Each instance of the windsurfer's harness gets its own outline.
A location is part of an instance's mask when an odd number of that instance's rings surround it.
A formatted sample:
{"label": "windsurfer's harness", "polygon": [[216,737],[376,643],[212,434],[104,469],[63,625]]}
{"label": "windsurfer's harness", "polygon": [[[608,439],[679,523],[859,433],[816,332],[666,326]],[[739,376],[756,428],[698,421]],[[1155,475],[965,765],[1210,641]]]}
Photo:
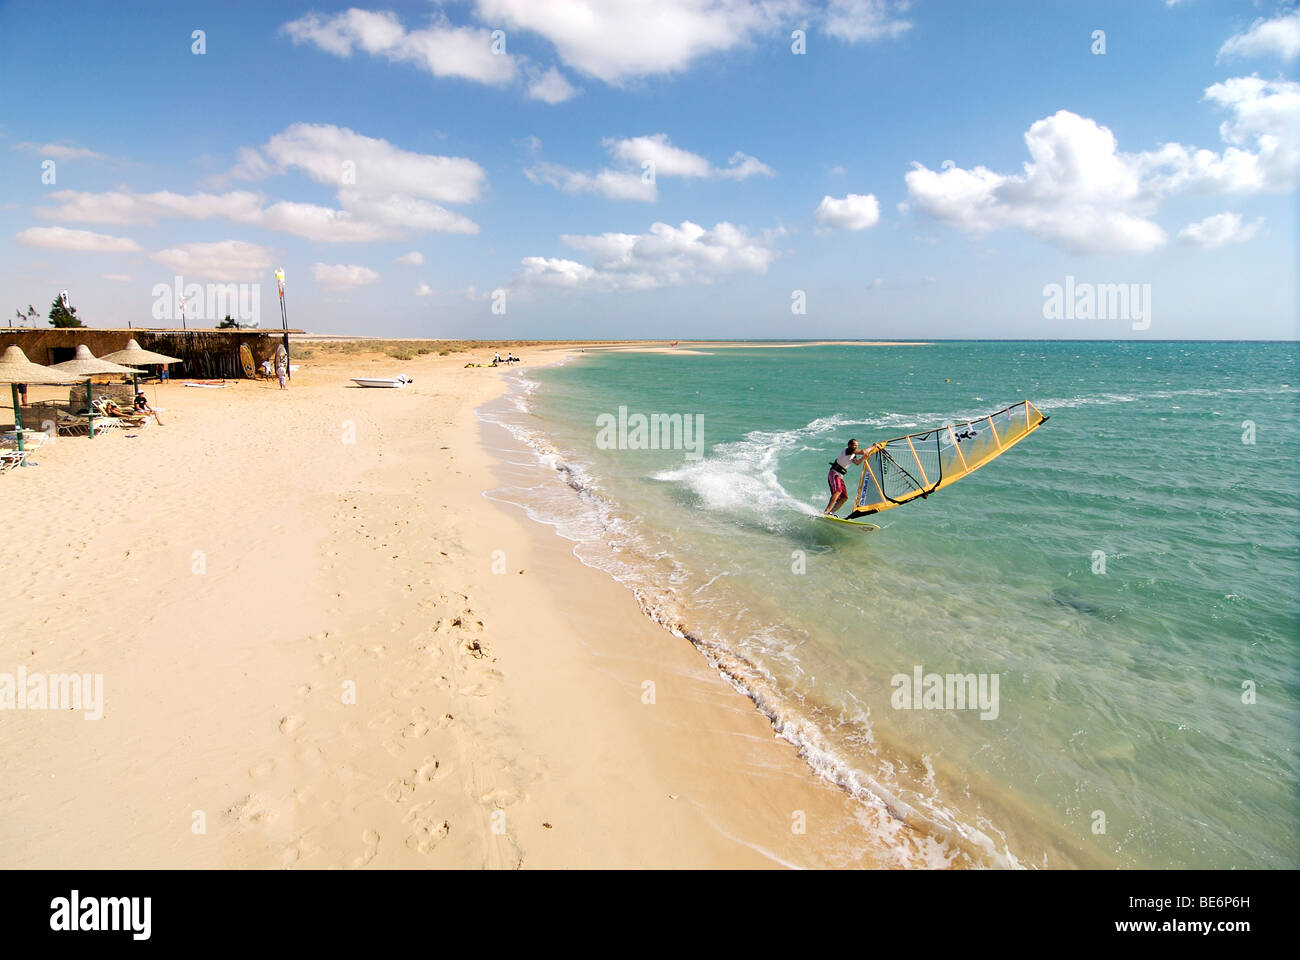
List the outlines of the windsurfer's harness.
{"label": "windsurfer's harness", "polygon": [[836,461],[832,459],[829,463],[830,468],[842,476],[847,476],[847,470]]}

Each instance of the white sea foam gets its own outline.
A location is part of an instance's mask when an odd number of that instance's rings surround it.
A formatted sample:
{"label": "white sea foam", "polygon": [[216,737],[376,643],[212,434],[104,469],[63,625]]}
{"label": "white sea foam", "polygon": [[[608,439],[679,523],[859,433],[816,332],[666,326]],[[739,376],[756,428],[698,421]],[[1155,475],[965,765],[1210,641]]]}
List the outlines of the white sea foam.
{"label": "white sea foam", "polygon": [[[768,718],[778,736],[790,742],[815,773],[839,786],[862,802],[860,819],[882,843],[878,854],[906,866],[945,866],[958,858],[983,866],[1018,866],[1017,858],[983,831],[962,823],[947,811],[934,789],[929,796],[891,786],[894,767],[876,755],[869,712],[857,708],[834,725],[859,730],[850,740],[868,757],[881,761],[874,777],[833,747],[816,722],[803,712],[807,705],[781,694],[782,683],[764,663],[779,665],[795,678],[804,674],[798,642],[773,625],[756,625],[740,636],[701,632],[690,625],[689,608],[711,609],[725,596],[713,588],[725,570],[699,583],[663,544],[651,540],[642,524],[621,517],[587,464],[558,449],[541,431],[525,424],[526,408],[508,399],[504,410],[479,410],[480,419],[502,426],[564,484],[553,490],[530,487],[505,487],[487,495],[521,505],[531,519],[549,526],[574,545],[574,555],[631,589],[645,615],[676,635],[690,640],[714,668]],[[752,431],[740,441],[715,445],[707,459],[654,474],[656,480],[683,486],[710,510],[742,510],[776,526],[793,515],[811,515],[819,512],[789,494],[775,474],[783,455],[808,447],[805,441],[848,426],[912,426],[915,420],[899,413],[856,420],[842,415],[816,419],[798,430]],[[738,623],[746,618],[744,609],[722,611],[724,622]],[[537,383],[519,376],[511,382],[532,395]]]}

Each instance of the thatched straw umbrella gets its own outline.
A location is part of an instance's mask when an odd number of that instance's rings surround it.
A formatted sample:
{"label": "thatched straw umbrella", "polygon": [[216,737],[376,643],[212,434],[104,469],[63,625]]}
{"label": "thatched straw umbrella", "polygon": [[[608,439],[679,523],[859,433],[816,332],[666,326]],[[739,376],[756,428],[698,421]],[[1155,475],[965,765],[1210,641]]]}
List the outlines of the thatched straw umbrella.
{"label": "thatched straw umbrella", "polygon": [[74,359],[51,365],[49,369],[86,378],[87,398],[87,412],[89,427],[89,437],[94,438],[94,413],[91,394],[91,376],[103,374],[138,374],[138,370],[94,357],[88,347],[83,344],[77,346]]}
{"label": "thatched straw umbrella", "polygon": [[11,384],[11,390],[18,449],[23,450],[23,430],[18,392],[18,384],[44,384],[65,385],[77,382],[77,378],[29,361],[20,347],[11,344],[0,356],[0,384]]}
{"label": "thatched straw umbrella", "polygon": [[[125,348],[116,352],[107,354],[99,359],[135,367],[146,365],[161,365],[166,366],[172,363],[185,363],[180,359],[171,357],[141,348],[136,340],[133,338],[128,340]],[[133,380],[133,388],[138,392],[138,375]]]}

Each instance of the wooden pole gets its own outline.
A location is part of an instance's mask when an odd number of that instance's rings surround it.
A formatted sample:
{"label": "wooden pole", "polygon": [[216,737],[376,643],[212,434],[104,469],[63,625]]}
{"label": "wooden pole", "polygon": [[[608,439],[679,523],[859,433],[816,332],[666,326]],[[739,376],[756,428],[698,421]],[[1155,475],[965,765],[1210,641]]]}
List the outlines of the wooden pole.
{"label": "wooden pole", "polygon": [[292,380],[291,367],[291,356],[289,352],[289,341],[287,329],[287,315],[284,298],[283,288],[281,286],[280,293],[280,302],[282,317],[283,339],[283,343],[286,355],[286,374],[289,380]]}
{"label": "wooden pole", "polygon": [[24,449],[23,432],[20,408],[18,388],[17,384],[11,384],[11,389],[14,413],[15,428],[17,435],[17,448],[21,453]]}
{"label": "wooden pole", "polygon": [[92,404],[91,391],[91,380],[89,377],[86,382],[87,400],[87,412],[89,431],[89,436],[92,440],[95,436],[94,427],[94,409]]}

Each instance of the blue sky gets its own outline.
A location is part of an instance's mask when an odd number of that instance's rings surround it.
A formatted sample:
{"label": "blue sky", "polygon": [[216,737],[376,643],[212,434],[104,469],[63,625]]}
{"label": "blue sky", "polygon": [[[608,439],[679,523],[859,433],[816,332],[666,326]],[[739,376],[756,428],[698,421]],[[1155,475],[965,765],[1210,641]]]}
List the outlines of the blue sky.
{"label": "blue sky", "polygon": [[[452,337],[991,337],[1296,338],[1297,186],[1300,182],[1300,15],[1294,3],[1139,0],[1082,3],[853,0],[469,0],[350,8],[328,4],[10,3],[0,8],[0,255],[0,307],[46,310],[62,288],[92,326],[153,325],[176,304],[158,285],[257,284],[262,325],[279,324],[273,269],[285,268],[290,325],[321,332]],[[1046,319],[1044,286],[1132,283],[1150,291],[1150,325],[1137,331],[1130,316]],[[804,30],[805,54],[792,52],[792,31]],[[791,312],[799,290],[807,311]]]}

